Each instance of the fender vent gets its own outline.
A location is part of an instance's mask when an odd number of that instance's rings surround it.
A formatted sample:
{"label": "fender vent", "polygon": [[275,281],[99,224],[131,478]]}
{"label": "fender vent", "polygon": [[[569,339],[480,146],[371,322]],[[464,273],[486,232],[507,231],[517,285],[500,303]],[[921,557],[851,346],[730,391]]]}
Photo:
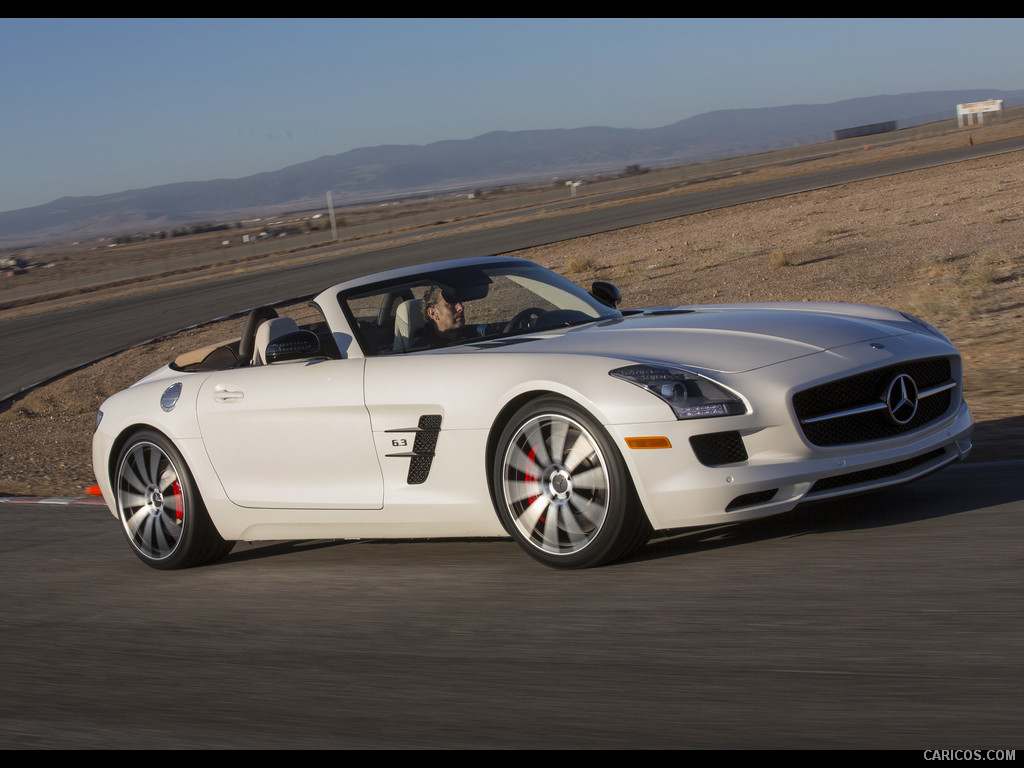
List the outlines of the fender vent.
{"label": "fender vent", "polygon": [[436,443],[440,431],[442,416],[437,414],[429,414],[419,417],[418,427],[386,430],[390,433],[415,433],[412,451],[387,455],[387,457],[410,458],[410,463],[406,482],[411,485],[424,483],[428,477],[435,451]]}

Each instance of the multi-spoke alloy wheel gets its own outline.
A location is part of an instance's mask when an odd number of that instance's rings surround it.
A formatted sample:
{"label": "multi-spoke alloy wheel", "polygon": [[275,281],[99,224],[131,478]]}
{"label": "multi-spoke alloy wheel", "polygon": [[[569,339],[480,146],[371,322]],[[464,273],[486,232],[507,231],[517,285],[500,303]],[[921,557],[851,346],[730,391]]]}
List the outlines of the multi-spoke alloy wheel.
{"label": "multi-spoke alloy wheel", "polygon": [[120,455],[114,480],[114,487],[120,520],[128,541],[141,560],[156,568],[167,569],[186,567],[221,557],[230,550],[230,544],[221,539],[210,522],[181,456],[163,436],[156,433],[144,432],[136,435],[125,445]]}
{"label": "multi-spoke alloy wheel", "polygon": [[541,400],[528,405],[515,416],[504,431],[496,458],[495,486],[499,509],[508,529],[525,550],[540,561],[556,567],[588,567],[622,557],[643,541],[647,519],[636,510],[622,461],[603,429],[587,414],[571,404],[557,400]]}

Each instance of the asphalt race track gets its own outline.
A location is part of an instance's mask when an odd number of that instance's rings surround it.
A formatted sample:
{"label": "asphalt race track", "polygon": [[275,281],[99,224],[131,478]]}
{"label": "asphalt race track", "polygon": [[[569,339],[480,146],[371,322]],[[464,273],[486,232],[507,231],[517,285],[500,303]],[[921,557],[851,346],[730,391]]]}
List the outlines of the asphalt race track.
{"label": "asphalt race track", "polygon": [[3,668],[0,678],[0,749],[352,748],[665,749],[908,749],[1000,750],[1020,749],[1024,708],[1024,610],[1021,571],[1024,524],[1024,462],[956,466],[913,485],[857,499],[805,507],[775,519],[690,533],[650,546],[633,561],[583,572],[559,572],[535,564],[510,541],[242,543],[219,565],[179,572],[153,572],[132,555],[115,519],[101,506],[0,504]]}
{"label": "asphalt race track", "polygon": [[876,163],[625,205],[603,210],[579,212],[476,232],[462,233],[402,246],[387,246],[366,254],[228,279],[145,293],[136,296],[0,322],[0,400],[122,349],[190,326],[260,305],[310,295],[348,278],[392,267],[456,257],[497,254],[702,211],[968,159],[1024,149],[1022,137]]}

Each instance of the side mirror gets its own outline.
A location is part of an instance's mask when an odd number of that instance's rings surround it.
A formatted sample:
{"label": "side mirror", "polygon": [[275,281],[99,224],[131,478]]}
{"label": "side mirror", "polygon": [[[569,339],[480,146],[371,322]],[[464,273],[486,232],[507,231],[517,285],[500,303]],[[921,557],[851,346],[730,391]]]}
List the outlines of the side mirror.
{"label": "side mirror", "polygon": [[265,355],[267,364],[291,360],[303,359],[317,354],[320,350],[319,339],[316,334],[308,330],[297,330],[286,334],[276,339],[267,345]]}
{"label": "side mirror", "polygon": [[621,299],[621,291],[615,284],[605,281],[595,281],[592,285],[590,292],[591,296],[609,307],[616,308]]}

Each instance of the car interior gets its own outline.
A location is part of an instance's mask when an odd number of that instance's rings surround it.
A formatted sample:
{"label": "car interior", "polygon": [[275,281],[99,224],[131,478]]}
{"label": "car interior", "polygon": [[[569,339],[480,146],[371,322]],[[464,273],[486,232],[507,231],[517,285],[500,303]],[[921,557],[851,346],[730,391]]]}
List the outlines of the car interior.
{"label": "car interior", "polygon": [[[241,338],[188,352],[175,359],[170,366],[173,370],[188,372],[213,371],[264,365],[276,360],[293,359],[297,357],[309,357],[315,352],[316,356],[327,358],[340,359],[341,355],[325,320],[300,325],[292,318],[279,316],[274,307],[262,306],[252,310],[248,313]],[[277,345],[279,349],[273,351],[273,345]]]}

